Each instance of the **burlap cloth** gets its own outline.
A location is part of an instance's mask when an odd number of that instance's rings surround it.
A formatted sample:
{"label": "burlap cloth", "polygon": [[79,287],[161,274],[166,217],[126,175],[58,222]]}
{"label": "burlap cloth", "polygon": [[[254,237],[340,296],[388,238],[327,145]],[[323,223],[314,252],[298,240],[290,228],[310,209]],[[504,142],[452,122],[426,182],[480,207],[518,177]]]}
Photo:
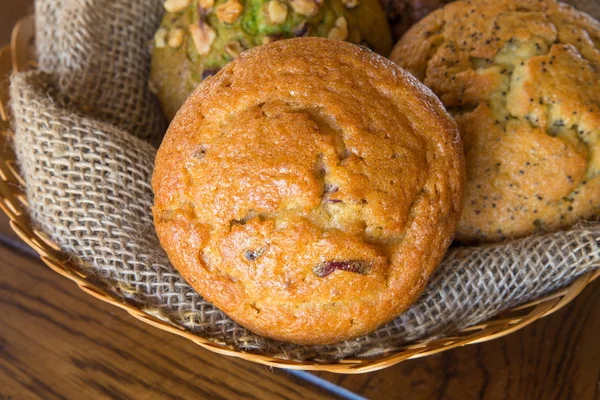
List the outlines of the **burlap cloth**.
{"label": "burlap cloth", "polygon": [[150,181],[156,149],[166,125],[155,100],[147,89],[149,56],[148,45],[161,16],[161,0],[134,2],[124,0],[38,0],[36,4],[37,42],[40,63],[38,71],[13,75],[11,83],[12,108],[16,133],[14,144],[24,179],[32,218],[82,270],[122,298],[202,336],[240,350],[299,360],[317,359],[324,360],[356,356],[373,356],[389,352],[410,341],[443,335],[489,318],[506,309],[564,286],[580,274],[600,266],[600,223],[588,223],[568,231],[532,237],[508,243],[479,247],[452,248],[427,290],[411,309],[370,335],[333,345],[303,347],[266,339],[243,328],[195,292],[170,264],[156,237],[151,217],[152,195]]}

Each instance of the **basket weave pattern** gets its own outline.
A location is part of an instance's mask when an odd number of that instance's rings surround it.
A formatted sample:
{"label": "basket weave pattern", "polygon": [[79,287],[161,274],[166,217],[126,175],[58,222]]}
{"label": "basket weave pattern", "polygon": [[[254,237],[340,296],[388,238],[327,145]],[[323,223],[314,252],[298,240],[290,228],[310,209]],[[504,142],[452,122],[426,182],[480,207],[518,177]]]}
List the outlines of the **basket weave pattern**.
{"label": "basket weave pattern", "polygon": [[[599,230],[598,223],[579,227],[557,241],[555,235],[546,235],[514,243],[489,247],[484,252],[471,249],[455,249],[450,252],[440,274],[436,275],[428,291],[415,307],[392,323],[369,336],[335,346],[325,346],[309,348],[276,343],[253,335],[226,318],[222,313],[193,293],[184,294],[193,300],[188,315],[176,304],[179,319],[177,326],[167,320],[161,309],[141,296],[145,289],[172,306],[174,302],[189,304],[189,299],[181,301],[181,293],[192,289],[167,265],[152,266],[163,273],[157,280],[156,273],[144,275],[145,262],[141,262],[134,281],[141,287],[131,287],[132,280],[106,279],[112,275],[87,269],[81,270],[81,265],[92,264],[86,254],[71,252],[67,255],[37,227],[44,218],[34,216],[35,225],[26,210],[32,210],[23,191],[25,183],[17,169],[14,154],[7,144],[12,138],[7,107],[8,93],[5,81],[11,70],[22,71],[32,66],[33,53],[28,45],[34,36],[30,19],[16,28],[11,50],[4,48],[0,53],[0,106],[2,140],[0,162],[0,205],[10,218],[13,229],[38,252],[51,268],[76,282],[81,288],[99,298],[125,309],[133,316],[160,328],[183,336],[211,350],[278,367],[320,370],[349,373],[376,370],[407,359],[436,353],[456,346],[488,340],[510,333],[561,307],[573,298],[592,280],[598,276]],[[570,285],[543,298],[520,306],[484,323],[471,324],[522,302],[532,295],[551,292],[566,283]],[[42,74],[23,75],[24,83],[53,92],[51,80],[44,79]],[[114,143],[115,135],[109,136],[116,128],[109,124],[95,126],[99,144]],[[440,336],[450,331],[457,331],[453,335],[407,345],[402,344],[431,334]],[[513,259],[529,260],[524,268],[510,268],[510,259],[506,257],[508,245]],[[504,295],[495,297],[489,295],[489,281],[498,281],[498,272],[505,273],[495,287]],[[133,154],[153,154],[152,147],[141,142]],[[473,307],[455,307],[466,293]],[[138,261],[138,254],[130,254],[130,261]],[[152,249],[157,243],[144,243]],[[222,334],[214,327],[224,327]],[[206,330],[199,322],[214,330]],[[261,352],[256,354],[239,350]],[[165,290],[159,285],[166,282]],[[61,242],[62,249],[69,246]],[[76,146],[78,138],[72,138]]]}

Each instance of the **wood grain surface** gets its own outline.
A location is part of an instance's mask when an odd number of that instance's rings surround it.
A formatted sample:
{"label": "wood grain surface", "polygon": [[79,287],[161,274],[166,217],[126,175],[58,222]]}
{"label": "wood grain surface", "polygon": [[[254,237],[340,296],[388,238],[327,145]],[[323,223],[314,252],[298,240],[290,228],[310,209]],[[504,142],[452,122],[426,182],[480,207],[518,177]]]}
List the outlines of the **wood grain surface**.
{"label": "wood grain surface", "polygon": [[[82,292],[71,282],[54,273],[40,262],[32,251],[18,239],[10,229],[6,217],[0,213],[0,399],[114,399],[277,398],[331,398],[340,391],[327,391],[324,385],[314,385],[298,376],[211,353],[183,339],[160,331],[132,318],[125,312],[103,303]],[[382,371],[361,375],[337,375],[321,372],[316,375],[362,396],[375,399],[600,399],[600,281],[596,281],[564,309],[513,334],[491,342],[459,348],[434,356],[408,361]],[[13,22],[29,10],[31,0],[0,0],[0,43],[7,43]]]}
{"label": "wood grain surface", "polygon": [[600,281],[597,280],[587,287],[575,300],[559,311],[511,335],[485,343],[467,346],[422,359],[408,361],[378,372],[352,376],[337,375],[326,373],[318,374],[323,377],[369,398],[390,399],[528,399],[559,400],[566,399],[589,400],[600,398]]}
{"label": "wood grain surface", "polygon": [[[1,215],[0,223],[0,303],[0,399],[107,398],[123,399],[134,398],[324,398],[335,395],[285,372],[214,354],[183,339],[148,326],[130,317],[126,312],[101,302],[79,290],[76,285],[50,270],[23,248],[12,246],[18,240],[8,232],[6,217]],[[408,361],[381,371],[360,375],[315,374],[359,395],[374,399],[600,399],[600,281],[596,281],[564,309],[509,336],[490,342],[456,349],[434,356]]]}
{"label": "wood grain surface", "polygon": [[111,398],[124,399],[157,398],[179,399],[198,398],[278,398],[282,399],[329,398],[333,396],[282,371],[274,370],[234,358],[226,358],[204,350],[191,342],[150,327],[132,318],[125,312],[95,299],[78,289],[76,285],[59,276],[31,256],[19,254],[8,247],[0,247],[0,384],[0,398],[38,398],[43,399],[84,398],[88,399]]}
{"label": "wood grain surface", "polygon": [[12,27],[17,20],[33,11],[33,0],[0,0],[0,45],[3,45],[9,42],[12,29]]}

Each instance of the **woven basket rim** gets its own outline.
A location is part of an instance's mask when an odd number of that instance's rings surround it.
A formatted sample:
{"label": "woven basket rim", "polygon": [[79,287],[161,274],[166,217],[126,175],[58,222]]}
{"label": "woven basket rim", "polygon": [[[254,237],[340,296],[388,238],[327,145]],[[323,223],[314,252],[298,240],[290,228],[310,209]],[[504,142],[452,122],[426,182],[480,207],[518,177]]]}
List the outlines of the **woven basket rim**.
{"label": "woven basket rim", "polygon": [[421,341],[400,347],[390,354],[374,358],[360,358],[352,357],[332,362],[300,361],[287,360],[259,354],[239,351],[212,341],[178,326],[157,318],[140,308],[125,302],[92,281],[77,269],[51,240],[33,224],[26,212],[27,201],[22,189],[25,183],[19,174],[14,152],[9,144],[12,136],[10,113],[8,109],[8,79],[11,73],[36,68],[33,40],[35,36],[34,17],[30,15],[20,21],[14,26],[10,45],[0,48],[0,207],[10,220],[10,226],[17,235],[40,255],[42,261],[54,271],[76,283],[82,290],[100,300],[123,309],[135,318],[154,327],[188,339],[206,349],[219,354],[236,357],[256,363],[279,368],[340,373],[366,373],[389,367],[405,360],[432,355],[457,347],[492,340],[512,333],[539,319],[556,311],[570,302],[591,282],[600,276],[600,270],[591,271],[581,275],[567,286],[547,296],[522,304],[487,321],[461,330],[453,335],[427,341]]}

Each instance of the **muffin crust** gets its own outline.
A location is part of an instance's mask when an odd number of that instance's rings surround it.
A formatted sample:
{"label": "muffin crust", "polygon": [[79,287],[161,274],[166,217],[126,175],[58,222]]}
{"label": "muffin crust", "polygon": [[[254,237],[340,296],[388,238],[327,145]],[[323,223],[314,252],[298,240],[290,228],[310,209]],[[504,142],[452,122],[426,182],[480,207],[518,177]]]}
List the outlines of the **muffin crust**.
{"label": "muffin crust", "polygon": [[464,168],[457,127],[435,96],[419,82],[391,62],[362,47],[318,38],[303,38],[277,42],[251,50],[202,83],[176,115],[159,150],[152,183],[155,194],[154,217],[158,235],[173,264],[196,290],[240,323],[255,332],[276,339],[306,344],[324,344],[359,336],[388,321],[408,307],[420,294],[450,243],[460,213]]}

